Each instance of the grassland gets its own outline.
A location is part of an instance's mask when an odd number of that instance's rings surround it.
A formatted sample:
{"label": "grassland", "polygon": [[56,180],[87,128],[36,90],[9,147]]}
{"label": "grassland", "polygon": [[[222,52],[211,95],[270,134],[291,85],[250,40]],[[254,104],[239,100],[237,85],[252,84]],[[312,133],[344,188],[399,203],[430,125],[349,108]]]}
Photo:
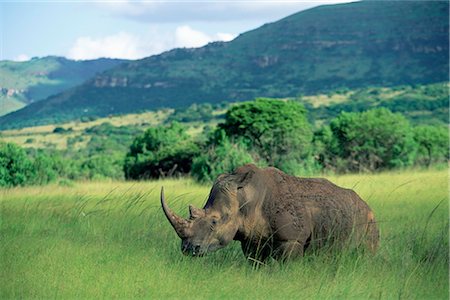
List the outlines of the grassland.
{"label": "grassland", "polygon": [[[76,145],[77,149],[85,147],[91,136],[84,131],[91,127],[99,125],[107,122],[117,127],[122,126],[133,126],[137,128],[146,129],[151,126],[161,124],[173,110],[172,109],[163,110],[140,113],[106,117],[84,122],[78,121],[69,122],[64,124],[56,124],[28,127],[20,129],[1,131],[1,139],[6,142],[14,143],[26,148],[47,148],[66,149],[68,139],[78,137],[82,137],[83,142]],[[56,127],[60,127],[72,131],[62,134],[53,132]]]}
{"label": "grassland", "polygon": [[1,253],[0,298],[129,298],[136,297],[159,298],[228,298],[259,299],[263,298],[342,299],[448,299],[448,174],[444,171],[423,171],[369,175],[353,175],[330,177],[337,184],[355,189],[374,209],[381,229],[381,247],[375,256],[347,252],[308,254],[302,259],[284,264],[271,261],[265,266],[256,267],[242,256],[238,242],[203,258],[184,257],[179,250],[179,240],[164,217],[159,207],[158,193],[161,185],[165,186],[168,200],[173,209],[186,216],[188,203],[202,205],[210,187],[199,185],[188,179],[147,182],[77,182],[70,186],[56,185],[8,189],[0,190],[1,208]]}

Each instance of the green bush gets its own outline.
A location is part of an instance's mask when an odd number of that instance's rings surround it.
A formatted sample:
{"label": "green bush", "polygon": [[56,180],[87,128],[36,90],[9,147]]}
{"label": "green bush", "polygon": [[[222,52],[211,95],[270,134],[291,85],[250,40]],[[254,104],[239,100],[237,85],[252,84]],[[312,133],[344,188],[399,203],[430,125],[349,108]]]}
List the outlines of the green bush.
{"label": "green bush", "polygon": [[137,137],[133,142],[125,159],[124,168],[125,178],[132,179],[155,178],[182,174],[186,174],[190,172],[193,158],[199,154],[199,148],[192,140],[183,127],[178,123],[174,122],[167,126],[158,126],[149,128],[144,134]]}
{"label": "green bush", "polygon": [[12,187],[13,186],[19,186],[35,184],[45,184],[52,181],[57,178],[58,174],[54,159],[50,156],[45,154],[41,151],[36,151],[32,154],[28,155],[25,150],[14,144],[2,142],[0,140],[0,186]]}
{"label": "green bush", "polygon": [[417,165],[427,166],[428,167],[432,164],[446,162],[449,158],[449,133],[447,127],[441,126],[422,125],[414,128],[414,138],[418,146],[417,156],[415,161]]}
{"label": "green bush", "polygon": [[31,183],[38,184],[46,184],[55,180],[59,176],[58,169],[59,171],[58,161],[53,157],[48,155],[41,151],[38,151],[34,157],[33,168],[34,178]]}
{"label": "green bush", "polygon": [[213,114],[214,108],[211,104],[207,103],[201,104],[193,104],[187,108],[178,108],[168,117],[167,122],[171,122],[175,121],[182,122],[208,122],[216,117]]}
{"label": "green bush", "polygon": [[246,145],[241,141],[241,142],[232,143],[222,129],[218,134],[219,136],[215,144],[210,144],[203,152],[203,154],[195,158],[192,165],[191,175],[197,180],[201,182],[211,182],[215,180],[217,176],[223,173],[229,173],[238,167],[248,163],[254,162],[252,156],[248,153]]}
{"label": "green bush", "polygon": [[123,178],[122,174],[123,161],[118,160],[114,156],[106,155],[99,153],[98,154],[89,156],[88,158],[81,163],[80,167],[81,169],[81,173],[84,178],[92,179],[111,178],[118,179]]}
{"label": "green bush", "polygon": [[71,128],[66,129],[62,127],[55,127],[53,131],[53,133],[62,134],[66,133],[71,132],[74,130]]}
{"label": "green bush", "polygon": [[248,148],[253,150],[269,165],[281,168],[287,172],[292,172],[292,168],[285,162],[295,162],[299,164],[309,156],[312,150],[312,132],[311,127],[307,120],[305,108],[297,102],[291,101],[284,101],[266,98],[259,98],[254,101],[246,102],[232,107],[225,115],[225,123],[220,125],[227,135],[233,139],[242,138]]}
{"label": "green bush", "polygon": [[0,186],[4,186],[8,187],[28,184],[28,183],[34,179],[33,165],[31,160],[29,159],[24,150],[15,144],[2,142],[0,140]]}
{"label": "green bush", "polygon": [[342,113],[330,123],[331,137],[328,129],[322,131],[322,133],[316,136],[316,143],[319,147],[319,159],[325,167],[333,167],[340,172],[348,172],[370,171],[410,166],[413,164],[416,152],[417,145],[414,140],[413,135],[413,131],[408,120],[400,114],[392,112],[384,108],[379,108],[360,113]]}

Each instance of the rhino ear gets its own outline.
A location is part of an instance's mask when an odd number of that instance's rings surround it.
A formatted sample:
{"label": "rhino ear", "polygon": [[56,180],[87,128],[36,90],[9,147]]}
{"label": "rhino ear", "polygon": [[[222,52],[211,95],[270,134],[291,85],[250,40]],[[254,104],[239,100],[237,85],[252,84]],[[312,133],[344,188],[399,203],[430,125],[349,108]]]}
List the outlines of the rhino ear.
{"label": "rhino ear", "polygon": [[245,173],[238,179],[237,186],[238,189],[245,187],[251,180],[253,176],[255,173],[256,172],[252,170],[250,171]]}
{"label": "rhino ear", "polygon": [[189,208],[190,218],[193,219],[205,216],[205,213],[203,209],[200,209],[195,207],[191,205],[189,205]]}

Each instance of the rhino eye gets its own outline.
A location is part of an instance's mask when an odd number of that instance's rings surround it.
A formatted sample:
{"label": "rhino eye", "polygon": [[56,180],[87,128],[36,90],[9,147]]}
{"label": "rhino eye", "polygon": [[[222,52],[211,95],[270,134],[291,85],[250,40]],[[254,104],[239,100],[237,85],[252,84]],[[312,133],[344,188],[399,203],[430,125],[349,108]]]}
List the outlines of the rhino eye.
{"label": "rhino eye", "polygon": [[217,223],[217,220],[213,219],[212,219],[210,224],[210,228],[212,232],[214,230]]}

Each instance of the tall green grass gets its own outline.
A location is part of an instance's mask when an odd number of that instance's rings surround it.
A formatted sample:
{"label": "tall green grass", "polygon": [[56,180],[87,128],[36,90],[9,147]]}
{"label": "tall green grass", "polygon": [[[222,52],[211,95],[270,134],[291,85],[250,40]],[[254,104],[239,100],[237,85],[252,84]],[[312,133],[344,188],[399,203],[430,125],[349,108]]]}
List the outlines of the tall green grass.
{"label": "tall green grass", "polygon": [[339,185],[355,189],[373,208],[381,230],[381,241],[379,250],[375,256],[353,252],[331,253],[311,253],[301,259],[283,264],[271,260],[264,266],[258,266],[245,259],[237,242],[203,258],[186,257],[181,254],[179,239],[166,220],[159,206],[159,189],[164,184],[168,203],[180,214],[186,216],[189,202],[201,207],[206,199],[210,187],[198,185],[189,180],[172,180],[133,183],[123,182],[77,182],[72,187],[54,185],[1,190],[1,251],[0,298],[133,298],[137,297],[160,298],[230,298],[259,299],[263,298],[342,299],[448,299],[448,182],[446,171],[426,171],[411,173],[388,173],[376,175],[352,175],[329,178]]}

